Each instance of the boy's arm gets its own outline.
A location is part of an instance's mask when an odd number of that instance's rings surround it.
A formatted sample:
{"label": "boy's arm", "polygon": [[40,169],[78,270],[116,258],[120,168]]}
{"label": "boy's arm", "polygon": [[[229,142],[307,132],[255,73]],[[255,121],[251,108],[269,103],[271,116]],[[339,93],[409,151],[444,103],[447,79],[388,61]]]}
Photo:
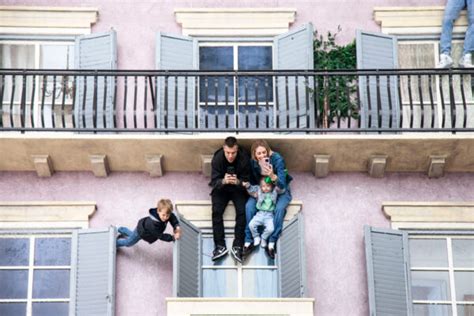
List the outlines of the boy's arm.
{"label": "boy's arm", "polygon": [[179,221],[177,216],[173,213],[171,213],[170,220],[170,222],[174,230],[174,239],[178,240],[181,236],[181,229],[179,225]]}
{"label": "boy's arm", "polygon": [[161,240],[167,242],[171,242],[175,240],[175,239],[172,235],[166,233],[162,234],[159,238]]}
{"label": "boy's arm", "polygon": [[258,198],[258,192],[259,186],[257,185],[250,185],[246,187],[247,191],[249,195],[255,198]]}

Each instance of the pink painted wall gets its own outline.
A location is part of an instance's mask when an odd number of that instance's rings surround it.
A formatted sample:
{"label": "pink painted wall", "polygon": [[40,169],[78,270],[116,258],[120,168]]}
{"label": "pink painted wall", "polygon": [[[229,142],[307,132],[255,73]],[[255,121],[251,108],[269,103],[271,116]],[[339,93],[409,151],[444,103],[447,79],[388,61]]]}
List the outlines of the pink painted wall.
{"label": "pink painted wall", "polygon": [[[318,179],[307,173],[298,173],[291,187],[294,198],[304,202],[308,297],[316,298],[315,315],[326,316],[368,315],[364,246],[363,241],[363,226],[389,227],[389,222],[381,212],[382,201],[473,201],[474,197],[471,186],[474,182],[474,174],[450,174],[440,179],[429,179],[424,174],[390,174],[382,179],[373,179],[364,174],[331,174],[328,178]],[[140,173],[113,173],[105,179],[95,178],[91,173],[56,173],[51,179],[41,179],[31,172],[0,172],[0,200],[7,201],[40,200],[44,201],[75,200],[96,201],[98,210],[91,219],[91,227],[104,227],[110,225],[126,225],[133,227],[139,218],[146,215],[147,209],[155,204],[160,197],[168,197],[174,200],[208,199],[209,190],[207,186],[208,179],[195,173],[168,173],[162,178],[152,178]],[[119,251],[117,261],[117,301],[116,308],[118,316],[137,315],[166,315],[165,298],[172,295],[172,244],[157,242],[151,246],[142,241],[136,247]]]}
{"label": "pink painted wall", "polygon": [[211,8],[254,7],[276,7],[295,8],[297,13],[295,22],[291,28],[311,21],[315,27],[321,34],[325,34],[329,31],[336,31],[339,24],[343,32],[337,37],[342,44],[351,41],[355,38],[355,30],[379,31],[380,27],[373,20],[373,6],[420,6],[445,5],[445,0],[387,0],[383,1],[375,0],[328,0],[320,1],[298,0],[292,1],[270,0],[263,0],[259,1],[249,0],[236,1],[232,0],[223,0],[219,1],[203,0],[194,1],[188,0],[165,1],[141,0],[104,0],[100,1],[86,0],[2,0],[2,5],[66,6],[76,6],[97,7],[99,11],[99,20],[93,27],[93,32],[106,31],[113,27],[117,32],[119,64],[119,69],[155,69],[155,49],[156,35],[158,31],[181,34],[181,26],[175,22],[174,8],[198,8],[207,7]]}

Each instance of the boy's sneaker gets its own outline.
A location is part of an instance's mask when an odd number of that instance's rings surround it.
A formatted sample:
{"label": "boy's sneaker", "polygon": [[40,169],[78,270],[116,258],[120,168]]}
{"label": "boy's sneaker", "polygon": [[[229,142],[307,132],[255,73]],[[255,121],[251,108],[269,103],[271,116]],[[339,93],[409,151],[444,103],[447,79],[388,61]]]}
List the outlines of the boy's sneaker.
{"label": "boy's sneaker", "polygon": [[243,252],[243,256],[244,260],[243,258],[244,261],[246,256],[247,257],[252,252],[255,247],[254,247],[253,243],[249,242],[247,242],[244,245]]}
{"label": "boy's sneaker", "polygon": [[267,246],[267,240],[263,239],[262,238],[260,245],[262,248],[266,248]]}
{"label": "boy's sneaker", "polygon": [[453,63],[453,60],[449,54],[445,53],[444,53],[440,55],[440,59],[437,65],[436,64],[436,68],[448,68],[452,67]]}
{"label": "boy's sneaker", "polygon": [[459,67],[464,68],[474,68],[474,66],[472,62],[472,55],[471,53],[467,53],[466,55],[465,53],[459,61]]}
{"label": "boy's sneaker", "polygon": [[267,249],[266,247],[266,252],[268,256],[272,259],[275,259],[275,252],[276,254],[275,248],[275,244],[274,242],[270,242],[268,245]]}
{"label": "boy's sneaker", "polygon": [[256,247],[260,244],[261,240],[261,238],[259,237],[255,237],[254,240],[253,246]]}
{"label": "boy's sneaker", "polygon": [[231,254],[235,260],[241,263],[243,262],[242,247],[237,246],[233,246],[231,249]]}
{"label": "boy's sneaker", "polygon": [[223,257],[228,253],[228,249],[224,246],[218,246],[220,245],[216,246],[213,252],[212,261],[216,261],[218,259]]}

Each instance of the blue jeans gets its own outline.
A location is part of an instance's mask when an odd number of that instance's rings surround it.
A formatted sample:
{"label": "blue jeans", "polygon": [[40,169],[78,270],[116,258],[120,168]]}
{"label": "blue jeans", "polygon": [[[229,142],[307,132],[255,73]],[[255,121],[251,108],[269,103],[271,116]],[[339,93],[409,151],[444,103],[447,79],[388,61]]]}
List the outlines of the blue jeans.
{"label": "blue jeans", "polygon": [[472,0],[448,0],[446,5],[443,19],[442,24],[442,31],[440,41],[440,52],[442,53],[451,54],[451,45],[454,22],[459,17],[460,13],[463,9],[467,7],[468,27],[465,36],[463,54],[465,54],[474,51],[474,13]]}
{"label": "blue jeans", "polygon": [[[279,195],[277,201],[274,213],[274,230],[272,234],[269,239],[270,242],[276,242],[278,239],[282,231],[284,218],[286,214],[286,209],[292,199],[291,193],[288,187],[284,194]],[[249,226],[250,222],[257,212],[256,206],[257,200],[251,196],[246,203],[246,217],[247,223],[245,231],[245,242],[252,242],[253,238]]]}
{"label": "blue jeans", "polygon": [[118,227],[118,232],[123,235],[127,238],[123,238],[117,239],[116,244],[117,248],[122,247],[130,247],[136,244],[141,238],[137,231],[136,227],[133,232],[131,231],[126,227]]}
{"label": "blue jeans", "polygon": [[259,225],[264,227],[263,233],[262,231],[261,237],[263,240],[267,240],[273,232],[274,230],[273,216],[273,212],[263,211],[258,211],[248,224],[250,230],[253,238],[259,237],[260,235],[258,229]]}

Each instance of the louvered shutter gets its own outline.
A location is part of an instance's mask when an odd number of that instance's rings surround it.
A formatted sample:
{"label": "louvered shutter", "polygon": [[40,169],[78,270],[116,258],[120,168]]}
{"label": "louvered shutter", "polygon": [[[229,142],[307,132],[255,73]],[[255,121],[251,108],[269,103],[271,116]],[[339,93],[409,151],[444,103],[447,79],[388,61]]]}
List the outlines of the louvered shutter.
{"label": "louvered shutter", "polygon": [[[196,101],[195,95],[196,81],[195,77],[177,76],[170,74],[170,76],[164,77],[159,77],[157,81],[158,106],[157,119],[159,128],[192,128],[196,127],[195,113],[196,111],[195,107]],[[171,35],[162,33],[158,33],[157,37],[156,54],[156,68],[159,70],[198,70],[197,49],[197,40],[186,36]]]}
{"label": "louvered shutter", "polygon": [[278,241],[277,249],[278,253],[277,255],[279,271],[279,293],[280,297],[304,297],[305,291],[306,270],[304,248],[304,236],[303,215],[299,213],[283,228],[281,236]]}
{"label": "louvered shutter", "polygon": [[[76,128],[95,128],[111,128],[115,127],[114,117],[115,89],[115,81],[113,76],[78,76],[76,83],[76,95],[74,109]],[[86,35],[76,38],[75,47],[75,68],[83,70],[113,70],[117,69],[117,47],[116,32],[112,30],[108,32]]]}
{"label": "louvered shutter", "polygon": [[[364,76],[359,76],[359,87],[361,110],[361,126],[365,128],[379,128],[400,127],[400,109],[398,88],[396,76],[379,76],[373,75],[368,77]],[[378,33],[373,33],[362,31],[357,31],[356,41],[357,51],[357,69],[394,69],[398,68],[398,58],[397,39],[396,37]]]}
{"label": "louvered shutter", "polygon": [[412,308],[411,287],[409,265],[408,236],[406,232],[396,230],[373,228],[366,225],[365,230],[366,262],[367,266],[369,304],[371,316],[393,315],[413,315]]}
{"label": "louvered shutter", "polygon": [[74,231],[72,240],[71,273],[71,286],[70,293],[71,297],[69,314],[76,316],[114,316],[115,294],[116,238],[116,232],[114,227],[103,229],[91,229]]}
{"label": "louvered shutter", "polygon": [[[313,77],[277,76],[275,80],[276,94],[277,112],[276,112],[278,128],[303,128],[314,127],[314,104],[311,91],[314,87],[313,81]],[[313,26],[309,23],[287,33],[275,37],[274,42],[274,70],[314,70],[313,45]]]}
{"label": "louvered shutter", "polygon": [[202,292],[202,275],[201,271],[202,261],[201,254],[202,244],[201,240],[202,238],[200,230],[184,218],[179,216],[180,225],[182,233],[181,238],[175,242],[173,256],[173,291],[175,296],[180,297],[200,297]]}

